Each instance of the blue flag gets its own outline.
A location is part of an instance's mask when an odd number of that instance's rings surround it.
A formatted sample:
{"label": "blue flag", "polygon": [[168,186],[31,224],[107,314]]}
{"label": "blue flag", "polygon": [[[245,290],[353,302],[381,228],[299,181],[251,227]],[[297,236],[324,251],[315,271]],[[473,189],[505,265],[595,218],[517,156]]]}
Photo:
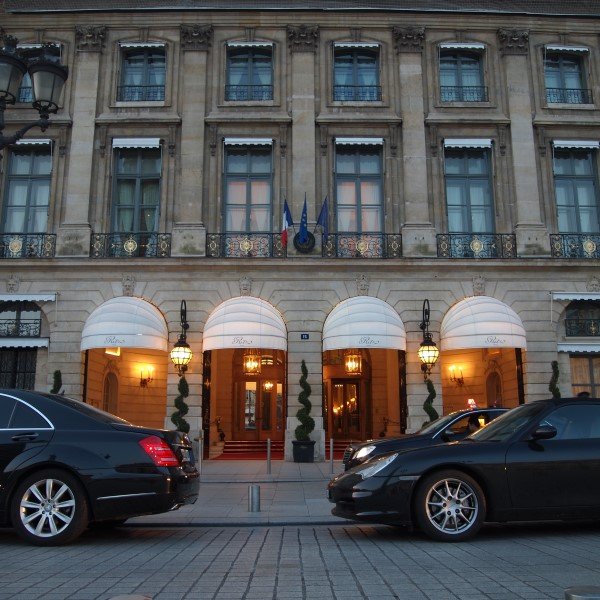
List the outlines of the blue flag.
{"label": "blue flag", "polygon": [[321,225],[323,234],[326,238],[329,234],[328,225],[328,197],[326,196],[323,203],[320,213],[317,220],[317,225]]}
{"label": "blue flag", "polygon": [[307,204],[306,193],[305,195],[304,204],[302,212],[300,225],[298,235],[298,242],[301,244],[306,244],[308,241],[307,211]]}

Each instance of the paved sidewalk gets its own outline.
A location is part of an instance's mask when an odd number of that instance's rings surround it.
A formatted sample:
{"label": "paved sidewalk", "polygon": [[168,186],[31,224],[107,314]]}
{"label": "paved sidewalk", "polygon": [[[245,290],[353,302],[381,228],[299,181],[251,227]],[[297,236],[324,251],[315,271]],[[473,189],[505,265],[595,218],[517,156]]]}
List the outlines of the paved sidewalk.
{"label": "paved sidewalk", "polygon": [[[271,461],[271,474],[267,474],[267,465],[265,461],[213,461],[202,462],[200,492],[197,503],[172,512],[129,519],[128,525],[150,525],[175,526],[179,525],[214,526],[257,525],[343,524],[347,521],[331,515],[332,504],[326,499],[326,484],[332,478],[330,462],[312,463],[297,463],[281,461]],[[248,498],[250,484],[258,485],[260,489],[260,512],[250,512]],[[344,470],[340,460],[334,463],[334,475]]]}

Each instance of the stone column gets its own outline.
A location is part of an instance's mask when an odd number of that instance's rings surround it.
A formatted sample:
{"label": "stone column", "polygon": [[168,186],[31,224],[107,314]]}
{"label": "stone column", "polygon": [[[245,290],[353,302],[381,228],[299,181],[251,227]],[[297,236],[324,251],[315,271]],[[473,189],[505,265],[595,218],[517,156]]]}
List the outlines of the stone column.
{"label": "stone column", "polygon": [[315,169],[316,136],[315,119],[315,55],[319,35],[318,26],[287,26],[288,45],[291,55],[291,102],[292,130],[291,159],[288,163],[292,170],[292,186],[291,197],[286,198],[295,220],[299,220],[304,200],[305,192],[308,200],[308,221],[314,220],[315,205],[320,203],[315,201],[316,186]]}
{"label": "stone column", "polygon": [[516,221],[515,228],[518,254],[532,256],[549,255],[550,249],[548,232],[542,221],[540,195],[537,176],[536,153],[537,149],[532,122],[532,115],[534,111],[532,104],[532,92],[529,74],[531,69],[528,61],[529,45],[529,32],[500,29],[497,33],[501,53],[504,59],[504,64],[508,98],[508,110],[511,122],[510,128],[515,189]]}
{"label": "stone column", "polygon": [[76,59],[71,75],[73,94],[72,125],[69,164],[66,178],[65,197],[61,220],[57,233],[57,256],[89,256],[91,232],[89,216],[94,155],[95,122],[98,93],[101,54],[106,34],[106,26],[76,26]]}
{"label": "stone column", "polygon": [[399,64],[399,90],[402,119],[402,150],[403,159],[402,178],[403,182],[404,222],[402,229],[403,252],[404,256],[436,256],[435,230],[431,221],[428,193],[427,160],[426,151],[426,136],[424,120],[424,113],[422,56],[425,31],[423,27],[393,27],[392,31]]}
{"label": "stone column", "polygon": [[182,118],[181,135],[180,193],[174,206],[174,223],[172,233],[172,256],[204,256],[206,245],[206,229],[202,220],[203,200],[203,162],[205,142],[205,125],[207,73],[207,55],[211,45],[213,36],[213,27],[209,25],[181,25],[182,70],[181,107]]}

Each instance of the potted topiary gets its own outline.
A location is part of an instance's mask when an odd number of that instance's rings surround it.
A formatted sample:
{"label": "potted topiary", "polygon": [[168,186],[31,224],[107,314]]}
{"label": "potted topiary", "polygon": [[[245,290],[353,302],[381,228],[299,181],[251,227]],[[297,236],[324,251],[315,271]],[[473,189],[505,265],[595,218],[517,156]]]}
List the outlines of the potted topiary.
{"label": "potted topiary", "polygon": [[299,395],[298,400],[303,406],[297,412],[296,417],[300,423],[295,430],[295,440],[292,440],[294,462],[314,462],[314,449],[315,441],[310,439],[310,433],[314,430],[315,424],[313,418],[309,415],[312,406],[309,397],[312,391],[310,386],[307,381],[307,377],[308,371],[304,360],[302,360],[301,367],[302,376],[299,381],[302,390]]}

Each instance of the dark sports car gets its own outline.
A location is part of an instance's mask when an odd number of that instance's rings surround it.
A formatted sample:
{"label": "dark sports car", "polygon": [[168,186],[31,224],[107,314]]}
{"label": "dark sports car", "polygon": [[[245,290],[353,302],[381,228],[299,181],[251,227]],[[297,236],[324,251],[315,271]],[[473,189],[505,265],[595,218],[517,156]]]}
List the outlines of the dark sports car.
{"label": "dark sports car", "polygon": [[460,410],[439,418],[426,425],[416,433],[394,438],[383,438],[361,442],[353,442],[345,449],[343,460],[345,471],[377,456],[393,451],[397,451],[460,440],[477,430],[508,410],[501,408],[481,408]]}
{"label": "dark sports car", "polygon": [[119,523],[133,516],[165,512],[196,501],[199,488],[199,475],[196,469],[190,441],[185,433],[137,427],[120,418],[64,396],[16,390],[0,390],[0,525],[11,525],[23,539],[38,545],[55,545],[72,541],[94,522]]}
{"label": "dark sports car", "polygon": [[444,541],[460,541],[474,536],[485,521],[494,522],[600,518],[600,399],[569,398],[537,401],[512,409],[463,441],[386,454],[365,463],[334,478],[328,485],[329,500],[336,504],[331,513],[337,516],[364,521],[417,526],[432,538]]}

